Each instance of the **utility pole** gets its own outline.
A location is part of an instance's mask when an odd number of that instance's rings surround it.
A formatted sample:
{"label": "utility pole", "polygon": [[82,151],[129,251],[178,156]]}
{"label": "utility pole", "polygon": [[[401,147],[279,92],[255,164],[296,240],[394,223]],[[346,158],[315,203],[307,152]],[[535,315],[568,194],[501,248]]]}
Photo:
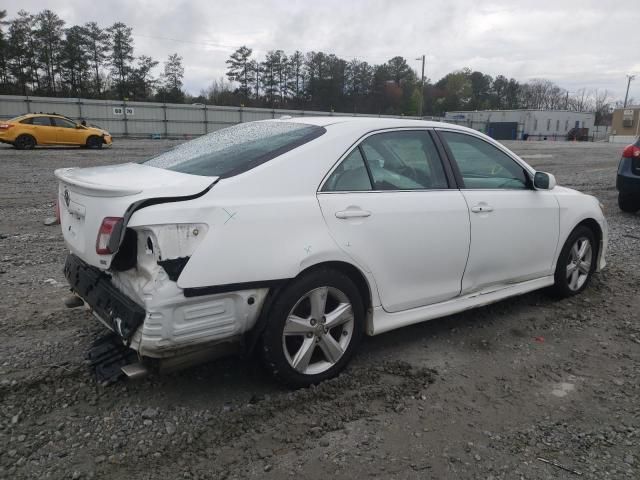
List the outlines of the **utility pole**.
{"label": "utility pole", "polygon": [[627,86],[624,103],[623,108],[626,108],[627,104],[629,90],[630,86],[630,82],[634,79],[635,79],[635,75],[633,75],[627,74],[628,81]]}
{"label": "utility pole", "polygon": [[424,73],[425,69],[425,56],[424,54],[420,57],[415,59],[418,60],[422,60],[421,81],[420,101],[419,108],[419,116],[422,117],[423,110],[424,96],[424,83],[425,77]]}

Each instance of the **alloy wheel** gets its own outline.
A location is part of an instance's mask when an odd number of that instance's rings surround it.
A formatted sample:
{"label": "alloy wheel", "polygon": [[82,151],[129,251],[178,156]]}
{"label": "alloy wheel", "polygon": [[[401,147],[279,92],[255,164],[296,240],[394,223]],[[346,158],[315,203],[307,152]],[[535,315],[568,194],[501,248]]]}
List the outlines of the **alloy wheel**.
{"label": "alloy wheel", "polygon": [[300,373],[308,375],[315,375],[324,372],[337,363],[344,354],[353,338],[354,326],[354,316],[352,306],[346,294],[337,288],[325,286],[313,289],[301,297],[290,311],[286,319],[282,337],[282,343],[285,357],[290,366]]}
{"label": "alloy wheel", "polygon": [[569,255],[566,270],[568,288],[573,291],[578,291],[585,283],[590,275],[593,257],[593,250],[590,239],[584,237],[579,237],[572,246]]}

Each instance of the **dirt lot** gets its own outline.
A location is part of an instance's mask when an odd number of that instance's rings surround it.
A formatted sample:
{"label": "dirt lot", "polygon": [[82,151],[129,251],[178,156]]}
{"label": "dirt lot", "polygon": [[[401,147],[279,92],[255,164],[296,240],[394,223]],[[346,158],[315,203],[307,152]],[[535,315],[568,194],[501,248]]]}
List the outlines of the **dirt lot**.
{"label": "dirt lot", "polygon": [[97,386],[83,361],[88,344],[104,330],[84,309],[66,310],[60,300],[67,294],[62,269],[65,251],[59,228],[43,226],[44,218],[51,215],[56,186],[52,173],[57,167],[98,165],[140,159],[170,147],[172,141],[116,141],[112,150],[41,149],[23,153],[0,145],[0,425],[0,478],[183,478],[346,479],[376,477],[392,479],[540,479],[577,478],[576,474],[538,460],[554,461],[591,479],[640,479],[640,269],[640,216],[621,213],[616,207],[615,172],[622,145],[514,141],[510,146],[536,167],[556,174],[559,183],[597,195],[605,205],[610,227],[609,266],[579,298],[557,301],[537,292],[477,310],[366,339],[358,356],[345,374],[316,388],[291,392],[273,383],[256,360],[225,359],[169,376],[153,376],[137,382],[122,382],[105,388]]}

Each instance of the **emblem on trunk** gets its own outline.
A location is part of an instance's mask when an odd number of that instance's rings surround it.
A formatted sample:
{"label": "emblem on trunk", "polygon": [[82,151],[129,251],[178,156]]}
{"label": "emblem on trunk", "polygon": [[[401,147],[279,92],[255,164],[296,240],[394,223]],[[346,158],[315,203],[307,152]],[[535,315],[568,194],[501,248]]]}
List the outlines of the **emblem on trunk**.
{"label": "emblem on trunk", "polygon": [[67,207],[69,207],[70,203],[70,196],[69,191],[65,188],[63,195],[64,200]]}

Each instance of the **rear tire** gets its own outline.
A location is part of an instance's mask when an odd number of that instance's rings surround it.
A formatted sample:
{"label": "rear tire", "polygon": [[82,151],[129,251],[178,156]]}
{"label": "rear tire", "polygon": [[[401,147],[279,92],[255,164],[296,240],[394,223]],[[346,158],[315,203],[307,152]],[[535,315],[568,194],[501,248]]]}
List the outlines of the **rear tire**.
{"label": "rear tire", "polygon": [[562,249],[557,262],[555,274],[555,283],[550,290],[556,297],[565,298],[575,295],[583,291],[587,287],[596,268],[598,255],[598,246],[596,243],[596,237],[593,231],[585,226],[582,225],[575,228],[569,236]]}
{"label": "rear tire", "polygon": [[342,371],[355,353],[364,332],[365,310],[358,288],[350,278],[341,272],[326,268],[322,268],[308,273],[295,280],[283,289],[275,301],[268,316],[268,324],[262,336],[262,353],[265,366],[277,380],[293,388],[307,387],[336,376]]}
{"label": "rear tire", "polygon": [[35,138],[33,136],[26,134],[22,134],[15,139],[13,144],[16,149],[21,150],[29,150],[34,149],[37,143]]}
{"label": "rear tire", "polygon": [[90,136],[89,138],[88,136],[86,143],[86,147],[92,149],[101,149],[103,144],[103,139],[97,136]]}
{"label": "rear tire", "polygon": [[632,195],[619,193],[618,198],[618,204],[620,209],[625,212],[630,213],[634,213],[640,209],[640,195]]}

